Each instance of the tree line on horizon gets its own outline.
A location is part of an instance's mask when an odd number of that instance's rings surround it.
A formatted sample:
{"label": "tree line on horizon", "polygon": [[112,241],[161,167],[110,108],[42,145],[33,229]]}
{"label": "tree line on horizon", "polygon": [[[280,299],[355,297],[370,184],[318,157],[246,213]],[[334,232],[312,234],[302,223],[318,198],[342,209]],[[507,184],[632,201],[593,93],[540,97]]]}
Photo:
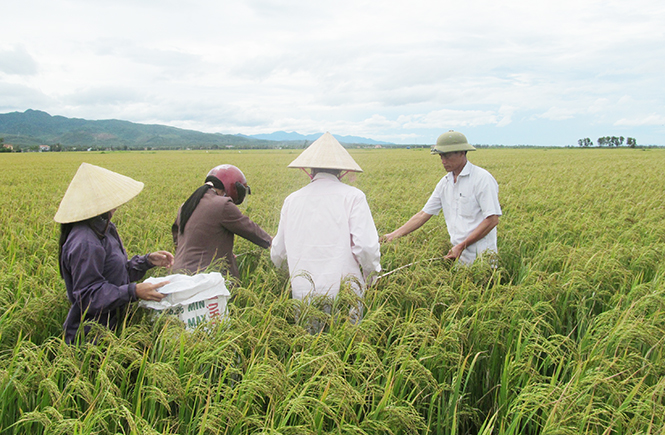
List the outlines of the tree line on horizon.
{"label": "tree line on horizon", "polygon": [[[637,144],[636,139],[631,137],[624,138],[623,136],[615,137],[617,136],[606,136],[604,137],[600,137],[596,140],[599,147],[607,146],[610,147],[617,147],[622,146],[625,140],[627,146],[631,148],[635,148]],[[593,142],[590,138],[578,139],[578,145],[581,147],[588,147],[595,146]]]}

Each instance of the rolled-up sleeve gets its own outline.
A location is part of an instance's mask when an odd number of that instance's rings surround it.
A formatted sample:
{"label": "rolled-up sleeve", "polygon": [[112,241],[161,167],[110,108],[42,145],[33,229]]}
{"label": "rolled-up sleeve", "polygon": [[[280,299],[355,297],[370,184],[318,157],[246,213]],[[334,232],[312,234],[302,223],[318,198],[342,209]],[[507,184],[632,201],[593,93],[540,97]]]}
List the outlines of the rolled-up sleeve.
{"label": "rolled-up sleeve", "polygon": [[498,193],[499,189],[498,184],[494,178],[490,177],[485,177],[477,187],[476,197],[484,219],[493,215],[501,216],[502,212],[499,201]]}
{"label": "rolled-up sleeve", "polygon": [[443,208],[444,205],[442,201],[443,191],[443,185],[448,182],[444,176],[437,184],[433,192],[423,208],[421,210],[430,215],[438,215]]}

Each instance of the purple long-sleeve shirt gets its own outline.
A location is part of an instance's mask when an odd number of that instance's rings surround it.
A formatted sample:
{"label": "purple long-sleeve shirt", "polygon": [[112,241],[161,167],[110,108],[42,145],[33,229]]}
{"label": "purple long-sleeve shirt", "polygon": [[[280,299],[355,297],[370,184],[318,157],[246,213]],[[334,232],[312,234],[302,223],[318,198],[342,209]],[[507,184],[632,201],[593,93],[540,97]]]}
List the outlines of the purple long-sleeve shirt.
{"label": "purple long-sleeve shirt", "polygon": [[117,325],[118,311],[124,309],[128,303],[137,300],[135,281],[141,279],[152,266],[148,260],[148,255],[132,257],[129,261],[114,224],[110,222],[105,232],[106,220],[96,219],[90,223],[84,222],[75,224],[62,248],[61,266],[69,300],[72,305],[64,324],[65,340],[68,344],[74,341],[78,329],[82,320],[93,320],[112,329]]}

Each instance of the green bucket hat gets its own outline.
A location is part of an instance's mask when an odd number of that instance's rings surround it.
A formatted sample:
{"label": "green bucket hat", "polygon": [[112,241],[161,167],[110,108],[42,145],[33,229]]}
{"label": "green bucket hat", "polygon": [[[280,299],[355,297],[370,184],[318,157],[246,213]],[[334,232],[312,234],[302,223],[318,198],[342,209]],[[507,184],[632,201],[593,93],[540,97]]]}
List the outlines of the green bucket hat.
{"label": "green bucket hat", "polygon": [[438,154],[461,151],[473,151],[477,149],[468,143],[466,137],[461,133],[451,130],[438,136],[437,142],[431,149],[431,154]]}

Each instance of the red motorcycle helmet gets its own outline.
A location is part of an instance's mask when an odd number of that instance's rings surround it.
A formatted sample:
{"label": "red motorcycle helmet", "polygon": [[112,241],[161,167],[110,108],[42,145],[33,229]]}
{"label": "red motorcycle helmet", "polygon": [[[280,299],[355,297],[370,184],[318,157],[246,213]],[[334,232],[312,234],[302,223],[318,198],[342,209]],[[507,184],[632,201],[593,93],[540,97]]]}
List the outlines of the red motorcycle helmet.
{"label": "red motorcycle helmet", "polygon": [[243,173],[235,166],[227,164],[223,164],[215,167],[209,171],[207,175],[208,177],[212,176],[218,179],[223,185],[224,187],[225,194],[231,198],[234,204],[238,205],[242,203],[247,194],[251,194],[251,190]]}

